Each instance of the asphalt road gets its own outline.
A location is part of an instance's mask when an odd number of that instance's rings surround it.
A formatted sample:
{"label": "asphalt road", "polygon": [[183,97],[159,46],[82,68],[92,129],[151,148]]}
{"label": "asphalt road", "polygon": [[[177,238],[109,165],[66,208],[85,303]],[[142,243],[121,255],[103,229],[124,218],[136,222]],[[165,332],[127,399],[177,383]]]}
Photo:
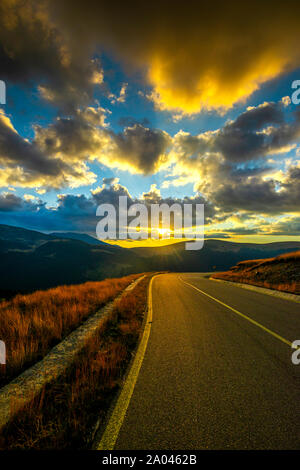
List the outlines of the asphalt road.
{"label": "asphalt road", "polygon": [[300,338],[300,305],[291,301],[209,280],[200,274],[167,274],[156,277],[153,282],[153,322],[147,349],[132,397],[114,449],[174,450],[191,449],[300,449],[300,365],[293,365],[291,360],[292,348],[270,333],[183,282],[187,282],[247,316],[290,342]]}

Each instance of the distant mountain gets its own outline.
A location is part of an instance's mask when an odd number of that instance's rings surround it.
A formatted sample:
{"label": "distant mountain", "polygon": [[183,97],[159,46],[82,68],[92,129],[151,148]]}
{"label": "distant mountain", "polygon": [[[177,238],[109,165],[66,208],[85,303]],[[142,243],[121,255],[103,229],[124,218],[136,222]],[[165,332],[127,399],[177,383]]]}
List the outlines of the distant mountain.
{"label": "distant mountain", "polygon": [[50,235],[53,237],[61,239],[70,239],[79,240],[92,245],[98,245],[96,246],[102,245],[109,246],[109,244],[99,240],[87,234],[82,233],[68,232],[52,232]]}
{"label": "distant mountain", "polygon": [[146,263],[149,270],[155,269],[164,270],[192,272],[201,272],[220,271],[228,269],[240,261],[247,259],[270,257],[276,256],[283,253],[294,251],[300,249],[300,242],[278,242],[265,244],[243,243],[238,243],[220,240],[210,239],[205,241],[203,250],[193,251],[189,251],[185,250],[185,242],[181,242],[161,247],[145,248],[131,248],[130,250],[140,257],[146,258]]}
{"label": "distant mountain", "polygon": [[54,232],[49,234],[45,234],[37,231],[29,230],[18,227],[3,225],[0,224],[0,251],[1,249],[29,250],[37,247],[48,241],[60,239],[70,239],[82,241],[88,244],[93,245],[109,247],[113,246],[107,243],[106,243],[84,233],[66,232]]}
{"label": "distant mountain", "polygon": [[13,226],[0,225],[0,254],[1,258],[0,269],[0,296],[8,296],[10,292],[27,291],[50,287],[62,284],[80,283],[90,280],[98,280],[106,277],[121,276],[129,272],[135,272],[136,265],[132,256],[124,249],[96,240],[95,245],[93,238],[88,236],[84,237],[88,242],[63,237],[59,234],[46,234]]}
{"label": "distant mountain", "polygon": [[8,250],[30,250],[44,243],[52,238],[50,236],[36,231],[24,229],[19,227],[10,226],[0,224],[0,252]]}
{"label": "distant mountain", "polygon": [[285,242],[264,244],[240,243],[212,239],[206,240],[203,249],[198,251],[185,251],[185,241],[161,247],[125,249],[99,241],[85,234],[53,233],[48,235],[38,232],[0,224],[0,297],[10,292],[35,290],[41,288],[46,288],[62,284],[80,283],[91,280],[99,280],[109,277],[116,277],[132,273],[161,270],[193,272],[223,271],[245,259],[268,258],[300,249],[300,242]]}

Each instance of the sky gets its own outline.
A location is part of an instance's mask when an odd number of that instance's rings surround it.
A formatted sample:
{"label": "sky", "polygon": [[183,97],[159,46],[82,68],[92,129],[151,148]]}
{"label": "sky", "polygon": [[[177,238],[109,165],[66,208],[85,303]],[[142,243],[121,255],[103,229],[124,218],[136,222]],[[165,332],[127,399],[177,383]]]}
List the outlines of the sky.
{"label": "sky", "polygon": [[96,209],[100,203],[116,203],[120,195],[127,195],[129,203],[200,203],[205,205],[205,232],[207,236],[242,242],[268,242],[300,239],[300,106],[292,102],[292,83],[300,78],[300,34],[298,24],[300,6],[289,0],[280,5],[257,2],[193,2],[139,2],[2,0],[0,6],[0,79],[6,83],[6,103],[0,106],[0,223],[48,232],[55,231],[85,232],[95,236],[97,222]]}

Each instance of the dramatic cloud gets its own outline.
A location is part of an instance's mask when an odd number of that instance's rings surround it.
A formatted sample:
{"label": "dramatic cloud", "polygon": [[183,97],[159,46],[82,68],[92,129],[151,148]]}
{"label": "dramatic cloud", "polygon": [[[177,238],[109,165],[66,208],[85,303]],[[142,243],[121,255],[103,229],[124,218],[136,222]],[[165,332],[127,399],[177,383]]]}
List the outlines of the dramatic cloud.
{"label": "dramatic cloud", "polygon": [[265,103],[257,107],[249,108],[233,121],[227,121],[223,127],[213,132],[207,132],[194,136],[186,132],[181,131],[174,135],[172,149],[169,156],[169,161],[172,166],[167,178],[163,183],[163,187],[178,186],[194,182],[194,189],[201,192],[205,197],[222,210],[228,212],[236,210],[255,211],[265,213],[278,213],[282,211],[299,212],[299,168],[291,163],[287,166],[288,170],[277,171],[278,161],[270,159],[270,156],[291,151],[295,147],[300,135],[300,116],[297,110],[293,118],[288,120],[284,112],[284,105],[281,100],[279,103]]}
{"label": "dramatic cloud", "polygon": [[38,0],[3,0],[0,5],[0,48],[1,78],[7,80],[22,84],[34,81],[40,84],[39,89],[42,96],[65,111],[72,112],[80,105],[88,103],[92,98],[95,85],[101,85],[103,81],[103,72],[99,61],[91,57],[93,48],[87,46],[85,50],[76,47],[64,34],[51,19],[49,15],[48,0]]}
{"label": "dramatic cloud", "polygon": [[[277,103],[265,103],[255,108],[249,108],[233,121],[227,121],[223,127],[213,132],[206,132],[196,136],[180,131],[172,138],[162,130],[149,128],[137,123],[127,127],[120,134],[111,130],[105,119],[106,113],[102,107],[78,109],[70,117],[58,118],[47,127],[35,126],[35,135],[31,142],[19,136],[8,117],[2,112],[0,116],[0,163],[3,167],[0,184],[21,186],[54,188],[87,184],[96,181],[96,175],[89,170],[87,162],[97,161],[112,168],[124,169],[134,173],[151,174],[163,169],[169,169],[169,175],[162,184],[163,188],[193,183],[195,191],[199,191],[210,201],[224,211],[240,210],[259,211],[270,213],[281,211],[298,211],[297,204],[299,182],[297,166],[285,173],[275,172],[276,168],[269,160],[269,156],[288,151],[293,148],[300,134],[300,116],[297,111],[292,120],[287,121],[284,111],[284,105],[281,101]],[[145,198],[160,198],[157,188],[153,188]],[[105,184],[118,183],[109,179]]]}
{"label": "dramatic cloud", "polygon": [[298,19],[300,6],[289,0],[283,6],[278,3],[270,4],[255,0],[248,4],[233,2],[218,2],[213,5],[191,1],[186,7],[180,2],[145,3],[129,2],[122,3],[67,0],[63,2],[50,2],[53,22],[72,37],[72,45],[82,51],[95,41],[105,49],[109,48],[128,65],[146,69],[148,82],[153,86],[152,98],[160,109],[176,109],[189,113],[197,112],[204,108],[228,108],[238,101],[244,100],[263,83],[288,70],[295,69],[300,65],[299,37]]}
{"label": "dramatic cloud", "polygon": [[[159,189],[154,184],[138,198],[133,198],[125,187],[113,181],[103,181],[103,185],[93,190],[89,196],[84,195],[62,194],[58,196],[57,204],[48,206],[38,198],[29,194],[21,198],[10,192],[5,192],[0,195],[0,203],[1,223],[24,226],[32,229],[49,231],[58,230],[78,231],[87,232],[95,235],[95,229],[99,219],[96,215],[96,210],[99,204],[113,204],[117,210],[120,196],[127,196],[128,209],[134,203],[144,203],[148,209],[149,218],[151,213],[151,204],[161,204],[165,203],[171,206],[175,204],[204,204],[205,208],[205,218],[207,237],[226,238],[231,236],[263,234],[282,235],[300,235],[299,216],[286,216],[274,222],[267,217],[283,211],[300,212],[297,204],[300,196],[299,175],[300,169],[292,166],[281,191],[276,191],[273,182],[252,181],[252,186],[236,186],[232,188],[226,185],[215,193],[211,203],[198,193],[193,197],[176,198],[170,197],[162,197]],[[219,204],[222,210],[217,210],[213,203]],[[265,217],[256,216],[258,212],[265,215]]]}
{"label": "dramatic cloud", "polygon": [[[182,121],[182,130],[173,135],[152,126],[147,118],[154,122],[153,111],[148,102],[145,113],[140,108],[142,99],[132,95],[135,88],[146,99],[152,100],[156,109],[172,111],[173,117],[167,116],[171,130],[184,115],[212,109],[222,113],[238,102],[243,102],[264,83],[300,67],[300,34],[298,24],[300,6],[289,0],[283,5],[269,4],[256,0],[247,5],[230,1],[205,4],[193,0],[187,5],[175,1],[158,3],[57,0],[2,0],[0,6],[0,45],[1,79],[30,88],[49,104],[43,102],[43,120],[38,121],[35,107],[28,115],[35,124],[31,130],[21,114],[14,119],[0,109],[0,187],[28,187],[28,192],[22,198],[7,191],[0,196],[0,211],[13,221],[14,215],[41,228],[55,225],[57,229],[92,230],[95,225],[95,207],[102,202],[116,203],[119,195],[127,195],[129,203],[141,201],[147,204],[205,202],[207,222],[221,224],[238,213],[273,215],[284,214],[287,218],[271,228],[275,234],[283,232],[297,233],[300,190],[299,163],[295,149],[300,137],[300,111],[293,111],[290,96],[285,96],[278,102],[267,102],[255,107],[248,107],[235,119],[224,122],[220,128],[193,135],[187,131],[187,120]],[[147,176],[160,172],[161,187],[153,185],[138,198],[133,198],[117,178],[105,178],[100,186],[89,195],[60,195],[56,206],[48,207],[29,192],[32,187],[40,196],[48,190],[84,186],[95,183],[98,163],[109,168]],[[179,199],[174,197],[163,198],[159,190],[189,185],[194,187],[194,196]],[[246,227],[250,220],[244,220],[240,226],[226,229],[226,233],[251,234],[259,230],[259,223]],[[224,227],[216,227],[215,232],[225,237]],[[138,106],[131,117],[128,106],[133,104]],[[13,86],[12,100],[21,92]],[[19,131],[23,128],[29,138],[24,138]],[[130,115],[121,117],[122,110]],[[116,113],[108,123],[112,111]]]}
{"label": "dramatic cloud", "polygon": [[47,155],[54,155],[66,161],[73,161],[96,160],[110,167],[116,167],[136,173],[150,174],[156,171],[167,162],[167,150],[172,141],[167,133],[161,130],[148,128],[138,123],[126,128],[122,133],[117,133],[105,128],[103,109],[88,108],[84,111],[77,111],[71,118],[59,118],[52,124],[46,128],[36,127],[35,141],[39,148]]}
{"label": "dramatic cloud", "polygon": [[243,210],[266,214],[275,214],[287,212],[300,212],[299,199],[300,201],[300,168],[296,167],[290,167],[283,181],[276,181],[274,178],[266,181],[255,177],[238,182],[231,183],[226,181],[210,194],[210,198],[214,203],[225,211],[230,212],[238,210]]}
{"label": "dramatic cloud", "polygon": [[110,133],[114,146],[107,157],[118,161],[122,165],[129,163],[130,166],[145,174],[149,174],[158,171],[160,167],[167,163],[167,150],[171,143],[171,139],[167,133],[158,129],[151,129],[139,124],[135,124],[131,127],[127,127],[122,133],[117,134],[112,132]]}
{"label": "dramatic cloud", "polygon": [[19,186],[57,188],[68,186],[74,187],[93,183],[96,179],[96,175],[87,168],[87,162],[96,160],[110,167],[116,167],[136,173],[149,174],[159,170],[167,161],[167,150],[172,141],[167,133],[160,130],[147,128],[138,123],[126,128],[122,133],[116,133],[108,129],[105,120],[105,111],[101,108],[88,107],[81,110],[76,110],[71,117],[58,118],[47,127],[35,126],[34,131],[34,138],[30,141],[21,137],[15,129],[9,117],[0,109],[0,167],[2,167],[0,178],[0,186],[14,185]]}
{"label": "dramatic cloud", "polygon": [[103,138],[103,132],[97,127],[103,125],[104,120],[104,116],[102,108],[95,109],[88,108],[84,111],[76,111],[75,115],[69,118],[57,118],[54,123],[44,128],[40,126],[36,126],[35,131],[35,141],[38,146],[46,155],[58,157],[70,162],[79,160],[83,161],[91,159],[95,159],[101,150]]}
{"label": "dramatic cloud", "polygon": [[13,126],[9,117],[0,109],[0,187],[12,185],[27,187],[39,187],[44,186],[57,188],[68,185],[75,187],[80,185],[94,182],[95,178],[93,174],[89,172],[84,162],[78,163],[72,165],[68,164],[62,159],[52,154],[46,154],[37,141],[30,142],[19,135]]}
{"label": "dramatic cloud", "polygon": [[224,126],[216,131],[203,133],[197,136],[193,136],[188,133],[180,131],[174,138],[174,150],[181,160],[195,160],[200,158],[207,153],[219,153],[228,162],[245,162],[251,160],[259,159],[267,155],[286,152],[290,150],[296,146],[295,142],[300,138],[300,114],[298,111],[294,113],[294,120],[291,122],[286,122],[286,117],[283,110],[284,106],[281,101],[277,103],[264,103],[256,107],[250,107],[233,121],[226,122]]}
{"label": "dramatic cloud", "polygon": [[24,199],[19,197],[14,194],[7,192],[3,192],[5,193],[0,194],[0,212],[7,212],[24,210],[25,211],[37,211],[45,205],[41,200],[33,198],[33,199],[26,197]]}
{"label": "dramatic cloud", "polygon": [[166,204],[170,207],[174,204],[178,204],[183,208],[184,204],[205,204],[205,216],[207,221],[211,221],[215,214],[215,210],[212,204],[209,203],[203,196],[196,194],[195,196],[179,198],[169,197],[162,197],[160,190],[157,188],[156,184],[152,184],[148,192],[144,192],[139,198],[133,198],[128,191],[127,188],[117,183],[113,183],[108,187],[104,185],[104,186],[98,188],[92,192],[93,199],[97,204],[108,203],[112,204],[117,208],[119,201],[119,196],[127,196],[128,207],[133,204],[138,203],[142,203],[146,205],[149,215],[151,212],[151,204]]}
{"label": "dramatic cloud", "polygon": [[300,217],[286,217],[282,220],[280,220],[275,223],[271,224],[270,227],[271,230],[273,235],[283,235],[296,236],[300,236]]}
{"label": "dramatic cloud", "polygon": [[118,183],[119,182],[119,178],[114,177],[110,177],[106,178],[107,177],[103,178],[103,184],[106,185],[113,185]]}
{"label": "dramatic cloud", "polygon": [[98,205],[103,204],[112,204],[117,208],[119,204],[119,196],[127,196],[128,205],[134,203],[134,200],[129,193],[127,188],[117,183],[113,183],[107,187],[105,184],[101,187],[99,187],[92,191],[92,196],[94,203]]}
{"label": "dramatic cloud", "polygon": [[42,154],[37,146],[22,138],[17,132],[13,126],[8,116],[7,117],[1,109],[0,112],[0,162],[1,164],[5,163],[12,166],[18,165],[22,164],[23,169],[47,175],[57,175],[61,169],[61,162],[49,159]]}
{"label": "dramatic cloud", "polygon": [[[205,204],[205,214],[207,223],[211,221],[215,212],[213,206],[205,200],[202,196],[198,195],[194,197],[176,198],[163,198],[160,194],[159,190],[154,186],[151,187],[149,192],[144,194],[139,198],[133,198],[126,187],[119,184],[115,183],[109,185],[106,180],[103,185],[92,191],[89,196],[84,195],[62,194],[58,195],[57,201],[56,205],[47,206],[40,199],[30,195],[26,195],[22,198],[7,192],[0,194],[0,205],[1,223],[6,223],[14,225],[19,225],[32,229],[49,231],[64,230],[88,232],[95,235],[96,226],[100,219],[96,215],[97,207],[101,204],[112,204],[118,212],[119,196],[127,196],[128,209],[133,204],[138,203],[142,203],[146,205],[150,218],[151,212],[150,205],[154,203],[159,204],[165,203],[169,205],[176,203],[182,207],[185,204]],[[129,217],[129,221],[133,218]]]}
{"label": "dramatic cloud", "polygon": [[213,146],[216,151],[220,151],[226,160],[237,161],[244,161],[259,158],[265,155],[275,153],[282,152],[287,150],[287,146],[294,142],[300,135],[300,121],[298,113],[293,124],[286,124],[282,108],[284,105],[280,102],[278,103],[265,103],[257,107],[249,108],[234,121],[226,123],[224,127],[218,132],[213,140]]}
{"label": "dramatic cloud", "polygon": [[[271,5],[253,0],[250,5],[233,1],[202,4],[192,0],[185,6],[180,2],[143,3],[134,1],[126,2],[60,0],[2,0],[0,8],[0,58],[3,78],[21,82],[32,79],[40,80],[40,90],[44,97],[70,110],[74,109],[91,98],[93,85],[102,83],[103,77],[100,64],[90,59],[99,51],[114,52],[128,70],[132,69],[145,71],[145,78],[152,87],[151,97],[160,109],[177,110],[188,113],[198,112],[204,108],[225,109],[248,97],[265,82],[289,70],[296,69],[300,64],[298,16],[300,12],[300,6],[293,1],[287,0],[284,5],[275,2]],[[123,84],[120,95],[111,97],[116,103],[125,100],[126,84]]]}

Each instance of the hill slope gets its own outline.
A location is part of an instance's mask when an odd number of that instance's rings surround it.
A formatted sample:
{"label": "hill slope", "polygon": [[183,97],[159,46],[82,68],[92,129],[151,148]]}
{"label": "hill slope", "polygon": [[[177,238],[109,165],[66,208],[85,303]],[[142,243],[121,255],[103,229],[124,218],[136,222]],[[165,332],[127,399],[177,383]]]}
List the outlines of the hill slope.
{"label": "hill slope", "polygon": [[91,236],[84,233],[68,232],[52,232],[50,235],[55,238],[64,239],[72,239],[82,241],[91,245],[102,246],[106,246],[106,247],[110,246],[109,244],[99,240]]}
{"label": "hill slope", "polygon": [[136,266],[132,259],[132,256],[128,256],[127,250],[101,242],[94,244],[68,238],[59,238],[59,234],[47,234],[15,227],[0,225],[0,254],[1,258],[0,269],[0,296],[8,296],[17,292],[48,288],[63,284],[81,283],[90,280],[100,280],[108,277],[121,276],[125,273],[135,272]]}
{"label": "hill slope", "polygon": [[247,260],[239,263],[226,272],[212,274],[212,277],[216,279],[220,279],[249,284],[265,287],[288,292],[295,294],[300,294],[300,251],[290,253],[281,255],[271,258],[265,259]]}
{"label": "hill slope", "polygon": [[[133,273],[163,270],[182,272],[194,272],[223,271],[229,269],[233,265],[246,259],[273,257],[285,253],[300,249],[300,242],[287,242],[263,244],[236,243],[212,239],[206,240],[203,249],[198,251],[185,251],[185,241],[163,247],[147,248],[135,248],[127,249],[99,241],[83,234],[46,234],[21,228],[0,225],[0,297],[20,291],[30,291],[65,284],[81,283],[90,280],[101,280],[108,277],[118,277]],[[85,241],[75,239],[83,236]]]}
{"label": "hill slope", "polygon": [[129,249],[140,257],[144,258],[149,269],[153,269],[192,272],[218,271],[228,269],[233,265],[246,259],[273,257],[281,254],[300,249],[300,242],[284,242],[263,244],[245,243],[234,243],[234,242],[209,239],[205,241],[203,249],[198,251],[189,251],[185,250],[185,243],[182,242],[162,247],[152,248],[134,248]]}

